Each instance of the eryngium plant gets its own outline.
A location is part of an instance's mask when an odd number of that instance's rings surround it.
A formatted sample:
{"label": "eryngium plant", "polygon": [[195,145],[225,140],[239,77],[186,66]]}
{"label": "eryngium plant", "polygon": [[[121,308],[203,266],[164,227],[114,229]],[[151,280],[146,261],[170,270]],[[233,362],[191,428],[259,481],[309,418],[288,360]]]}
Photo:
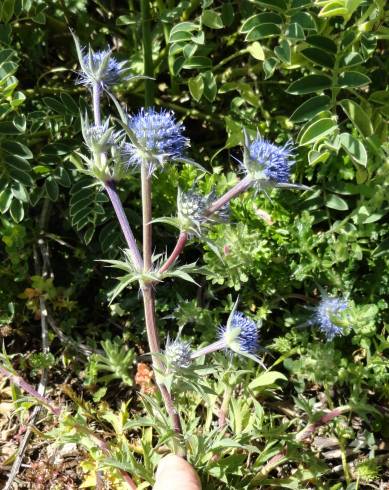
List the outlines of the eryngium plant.
{"label": "eryngium plant", "polygon": [[[80,65],[79,83],[86,85],[92,92],[91,111],[94,123],[89,123],[88,114],[82,117],[82,131],[89,156],[81,155],[87,166],[82,170],[92,175],[109,196],[127,244],[124,254],[124,260],[108,260],[109,265],[125,273],[120,279],[114,294],[119,294],[134,282],[138,282],[143,300],[147,336],[157,384],[169,415],[174,433],[173,444],[175,451],[180,454],[185,454],[185,447],[180,417],[171,394],[171,388],[175,373],[189,371],[199,358],[217,351],[225,352],[227,356],[239,356],[253,360],[264,366],[258,356],[260,324],[238,310],[237,300],[226,323],[218,329],[218,341],[196,350],[178,334],[174,341],[167,339],[165,350],[161,352],[154,297],[155,289],[168,277],[177,277],[194,282],[190,274],[195,270],[192,264],[173,267],[189,239],[204,240],[209,224],[228,222],[230,201],[253,187],[255,192],[267,191],[275,187],[287,187],[306,190],[304,186],[291,183],[291,171],[294,161],[294,146],[289,140],[280,146],[264,139],[258,135],[253,139],[244,131],[243,158],[239,167],[244,176],[237,184],[223,195],[218,197],[214,191],[205,195],[194,188],[188,191],[178,190],[177,216],[157,219],[176,225],[180,231],[176,245],[170,255],[161,260],[162,254],[153,255],[155,245],[152,239],[152,211],[151,190],[153,177],[168,165],[195,163],[188,159],[187,154],[190,143],[183,125],[171,111],[150,107],[141,109],[134,115],[127,114],[112,92],[113,85],[129,76],[126,64],[117,62],[109,49],[97,52],[81,47],[76,38],[76,43]],[[135,238],[116,189],[117,182],[125,176],[134,179],[138,178],[134,169],[139,169],[142,204],[143,239],[141,248]],[[327,297],[318,307],[315,319],[328,340],[339,334],[338,313],[344,309],[343,303]],[[107,94],[115,104],[120,119],[108,114],[102,123],[100,101],[103,94]]]}

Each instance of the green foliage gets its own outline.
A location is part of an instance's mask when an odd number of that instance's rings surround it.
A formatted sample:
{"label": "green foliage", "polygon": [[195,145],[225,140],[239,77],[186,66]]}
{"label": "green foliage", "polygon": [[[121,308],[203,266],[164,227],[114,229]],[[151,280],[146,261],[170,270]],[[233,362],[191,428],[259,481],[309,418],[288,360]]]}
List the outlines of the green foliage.
{"label": "green foliage", "polygon": [[[176,232],[162,221],[165,216],[176,216],[177,189],[189,190],[195,183],[205,195],[215,189],[219,197],[236,183],[244,129],[283,145],[290,138],[296,143],[293,181],[311,186],[310,192],[270,190],[268,195],[251,191],[232,202],[230,224],[213,226],[203,237],[192,237],[174,269],[160,279],[156,304],[162,341],[182,327],[182,337],[196,345],[214,341],[239,293],[241,309],[263,323],[260,340],[267,372],[248,361],[215,353],[211,364],[200,358],[191,371],[178,374],[169,381],[183,421],[188,458],[199,472],[205,489],[240,488],[355,488],[387,481],[387,464],[378,448],[389,438],[386,407],[389,398],[388,261],[388,58],[384,50],[388,35],[385,0],[272,0],[229,2],[150,1],[156,105],[175,110],[193,144],[188,154],[210,173],[186,165],[168,168],[153,181],[154,253],[159,260],[175,246]],[[35,382],[41,368],[49,368],[49,385],[71,379],[81,394],[63,390],[67,407],[54,429],[41,431],[61,444],[73,441],[85,449],[84,486],[94,487],[100,469],[113,488],[124,488],[119,469],[129,472],[141,489],[153,486],[155,469],[165,450],[174,450],[177,443],[158,392],[151,390],[137,397],[135,375],[136,356],[145,354],[144,318],[136,288],[127,289],[132,271],[119,260],[125,245],[105,193],[91,178],[76,172],[86,151],[81,139],[80,114],[86,110],[89,91],[74,84],[77,63],[68,26],[80,36],[82,44],[104,49],[109,43],[120,60],[128,60],[134,75],[143,73],[140,14],[137,2],[92,2],[85,0],[57,2],[5,0],[0,5],[0,230],[1,241],[0,334],[19,373]],[[322,289],[351,301],[350,328],[343,336],[327,343],[310,321]],[[331,461],[312,436],[309,445],[295,439],[301,430],[329,409],[343,405],[352,411],[318,429],[321,437],[336,441],[339,458]],[[44,299],[61,332],[94,351],[100,344],[104,351],[89,355],[68,347],[49,324],[50,355],[40,354],[40,298]],[[137,240],[141,237],[138,175],[129,172],[118,191]],[[114,90],[118,101],[132,113],[144,102],[144,82],[125,81]],[[98,257],[123,268],[128,280],[121,289]],[[14,388],[12,394],[20,417],[32,402]],[[98,432],[107,442],[110,453],[104,453],[95,437]],[[276,472],[271,459],[283,450]],[[48,271],[44,279],[36,269],[36,261]],[[42,255],[40,239],[48,245],[49,256]],[[112,102],[105,97],[103,109],[114,111]]]}

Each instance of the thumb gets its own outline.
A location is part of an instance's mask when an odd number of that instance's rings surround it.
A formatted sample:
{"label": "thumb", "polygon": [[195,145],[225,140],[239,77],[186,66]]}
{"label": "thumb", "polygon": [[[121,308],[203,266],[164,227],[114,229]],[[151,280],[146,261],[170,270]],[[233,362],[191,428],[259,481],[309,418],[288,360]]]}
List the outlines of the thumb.
{"label": "thumb", "polygon": [[194,469],[187,461],[180,457],[172,454],[170,454],[162,459],[159,464],[156,473],[156,482],[152,490],[201,490],[201,484],[198,476]]}

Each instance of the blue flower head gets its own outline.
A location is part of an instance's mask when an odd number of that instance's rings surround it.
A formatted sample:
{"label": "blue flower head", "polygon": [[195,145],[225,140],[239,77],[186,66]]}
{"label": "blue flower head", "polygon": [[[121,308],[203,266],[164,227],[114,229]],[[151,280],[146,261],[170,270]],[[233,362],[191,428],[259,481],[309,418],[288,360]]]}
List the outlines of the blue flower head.
{"label": "blue flower head", "polygon": [[293,147],[291,142],[287,142],[283,147],[279,146],[257,136],[257,137],[250,145],[248,149],[249,155],[249,172],[253,172],[256,178],[264,178],[272,182],[279,183],[289,183],[290,169],[294,162],[292,155]]}
{"label": "blue flower head", "polygon": [[111,50],[108,49],[95,52],[91,50],[86,54],[82,54],[82,61],[80,59],[81,69],[77,83],[82,85],[91,86],[97,82],[103,89],[118,83],[123,80],[129,78],[128,76],[129,70],[127,66],[127,61],[119,62],[112,54]]}
{"label": "blue flower head", "polygon": [[158,111],[154,108],[146,109],[142,108],[139,113],[129,119],[128,126],[131,137],[131,143],[128,147],[128,154],[129,156],[128,165],[139,166],[143,163],[147,163],[150,173],[154,172],[157,168],[161,168],[169,161],[178,161],[184,157],[185,148],[189,146],[189,139],[184,136],[183,132],[185,128],[181,123],[177,122],[173,112],[162,109]]}
{"label": "blue flower head", "polygon": [[101,89],[105,89],[123,80],[127,80],[130,78],[143,78],[141,77],[133,77],[129,76],[129,69],[127,66],[127,61],[120,62],[112,55],[112,51],[109,49],[98,51],[94,51],[90,48],[87,50],[81,46],[77,37],[73,33],[73,36],[81,69],[76,83],[91,87],[97,84]]}
{"label": "blue flower head", "polygon": [[345,322],[345,317],[343,313],[348,307],[348,303],[346,300],[328,296],[325,296],[320,302],[315,310],[314,317],[310,322],[312,324],[316,324],[329,342],[337,336],[343,335],[343,326]]}
{"label": "blue flower head", "polygon": [[235,303],[225,326],[220,326],[218,331],[219,339],[211,344],[199,349],[192,353],[191,358],[194,359],[212,352],[224,349],[230,349],[231,351],[249,358],[255,361],[265,368],[261,360],[256,354],[259,349],[259,329],[261,325],[246,317],[243,313],[236,311],[238,303],[238,299]]}
{"label": "blue flower head", "polygon": [[224,346],[239,354],[241,354],[258,361],[258,359],[255,355],[259,347],[259,336],[257,324],[252,320],[246,317],[243,313],[236,311],[237,302],[227,321],[227,325],[219,328],[219,336]]}

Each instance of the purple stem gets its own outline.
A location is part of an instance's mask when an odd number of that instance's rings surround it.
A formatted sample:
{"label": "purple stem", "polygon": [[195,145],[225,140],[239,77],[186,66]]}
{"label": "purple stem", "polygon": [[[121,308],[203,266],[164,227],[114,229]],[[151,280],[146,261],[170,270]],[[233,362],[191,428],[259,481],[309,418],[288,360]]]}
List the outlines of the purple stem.
{"label": "purple stem", "polygon": [[61,412],[61,408],[55,407],[49,399],[42,395],[31,385],[27,382],[21,377],[12,373],[2,366],[0,366],[0,373],[6,377],[14,384],[24,391],[30,394],[30,395],[41,403],[52,412],[55,416],[60,416]]}
{"label": "purple stem", "polygon": [[143,260],[140,253],[126,215],[123,208],[122,204],[117,192],[115,183],[112,179],[104,183],[105,188],[111,201],[129,249],[135,266],[138,271],[143,271]]}
{"label": "purple stem", "polygon": [[179,236],[176,244],[174,249],[170,255],[160,269],[159,272],[160,273],[166,272],[174,263],[183,250],[188,239],[188,233],[184,232],[181,232]]}
{"label": "purple stem", "polygon": [[206,355],[210,353],[215,352],[219,350],[224,349],[226,348],[226,344],[225,340],[221,339],[203,348],[199,349],[192,353],[191,358],[191,359],[195,359],[203,355]]}
{"label": "purple stem", "polygon": [[205,216],[209,216],[211,215],[221,208],[228,202],[238,195],[244,192],[251,186],[253,182],[250,176],[247,175],[231,189],[226,193],[218,199],[212,203],[210,207],[204,212]]}

